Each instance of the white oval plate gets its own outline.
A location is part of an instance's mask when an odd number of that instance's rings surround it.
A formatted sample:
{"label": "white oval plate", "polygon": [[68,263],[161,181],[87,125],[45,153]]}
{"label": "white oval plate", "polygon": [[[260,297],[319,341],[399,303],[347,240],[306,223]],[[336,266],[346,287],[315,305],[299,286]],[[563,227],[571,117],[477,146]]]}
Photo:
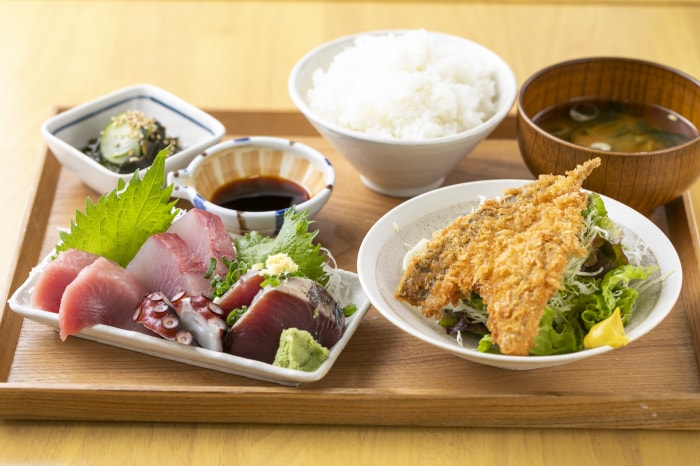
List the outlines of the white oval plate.
{"label": "white oval plate", "polygon": [[[100,324],[84,329],[75,336],[114,346],[192,365],[284,385],[296,385],[318,381],[327,374],[356,330],[362,318],[370,306],[370,302],[360,286],[358,276],[354,273],[334,268],[330,273],[337,274],[348,292],[348,296],[338,303],[342,306],[352,303],[357,306],[356,312],[346,320],[346,326],[343,336],[330,350],[328,359],[315,371],[307,372],[279,367],[262,362],[202,348],[189,346],[151,336],[106,325]],[[54,328],[58,330],[58,314],[32,307],[32,291],[43,268],[50,259],[50,254],[31,272],[29,277],[13,294],[8,303],[12,310],[26,318]]]}
{"label": "white oval plate", "polygon": [[[562,355],[542,356],[510,356],[478,352],[476,348],[478,341],[476,337],[464,339],[462,346],[432,319],[425,318],[418,309],[401,302],[394,297],[394,292],[403,273],[402,262],[405,253],[421,239],[431,237],[434,231],[444,228],[458,216],[471,212],[483,199],[501,196],[506,189],[520,186],[533,180],[488,180],[450,186],[435,190],[406,201],[384,215],[368,232],[359,249],[357,268],[360,282],[371,302],[383,316],[403,331],[430,344],[471,361],[501,368],[522,370],[560,365],[608,352],[613,348],[605,346]],[[613,199],[603,196],[610,218],[625,229],[624,245],[632,245],[639,237],[649,249],[648,262],[658,264],[666,281],[638,297],[636,310],[625,330],[631,343],[650,331],[664,319],[672,309],[680,293],[682,281],[682,271],[679,258],[671,242],[659,228],[640,213]]]}

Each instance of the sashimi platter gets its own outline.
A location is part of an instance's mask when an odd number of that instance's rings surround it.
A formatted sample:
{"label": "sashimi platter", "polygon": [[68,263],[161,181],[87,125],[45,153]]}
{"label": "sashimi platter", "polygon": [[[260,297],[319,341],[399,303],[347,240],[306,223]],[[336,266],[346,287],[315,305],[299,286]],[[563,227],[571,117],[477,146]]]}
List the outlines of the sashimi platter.
{"label": "sashimi platter", "polygon": [[163,187],[165,152],[158,155],[149,170],[101,197],[95,204],[88,200],[84,212],[77,213],[69,228],[61,232],[58,244],[32,271],[28,279],[10,298],[10,308],[26,318],[55,328],[61,340],[79,337],[184,363],[290,386],[317,381],[327,374],[371,305],[355,274],[335,267],[331,252],[313,241],[317,232],[311,231],[305,210],[287,209],[280,232],[273,238],[252,232],[240,237],[229,234],[219,217],[200,209],[181,210],[171,198],[172,185]]}

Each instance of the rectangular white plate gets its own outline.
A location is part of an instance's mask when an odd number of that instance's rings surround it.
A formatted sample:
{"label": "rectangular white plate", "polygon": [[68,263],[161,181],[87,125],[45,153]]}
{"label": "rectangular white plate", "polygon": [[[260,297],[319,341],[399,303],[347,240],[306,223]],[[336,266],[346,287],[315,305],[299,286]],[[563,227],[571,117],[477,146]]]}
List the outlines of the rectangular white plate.
{"label": "rectangular white plate", "polygon": [[[356,274],[338,269],[334,269],[329,272],[339,278],[345,292],[343,297],[334,296],[341,307],[351,303],[357,306],[356,312],[346,320],[346,326],[343,336],[330,350],[328,359],[315,371],[307,372],[279,367],[258,361],[196,347],[189,346],[147,335],[100,324],[84,329],[75,336],[97,342],[197,366],[284,385],[296,385],[318,381],[327,374],[354,333],[370,305],[369,299],[363,291]],[[26,318],[51,327],[58,330],[58,314],[32,307],[32,293],[43,268],[50,260],[50,254],[33,270],[28,278],[16,291],[8,301],[12,310]]]}

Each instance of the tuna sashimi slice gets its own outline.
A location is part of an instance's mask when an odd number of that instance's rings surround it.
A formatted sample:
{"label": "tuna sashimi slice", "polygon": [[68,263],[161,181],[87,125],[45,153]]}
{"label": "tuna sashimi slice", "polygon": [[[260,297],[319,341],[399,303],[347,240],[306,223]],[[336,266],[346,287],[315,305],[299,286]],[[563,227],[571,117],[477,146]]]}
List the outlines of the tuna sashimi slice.
{"label": "tuna sashimi slice", "polygon": [[192,296],[212,294],[210,282],[205,276],[209,266],[193,256],[188,247],[178,234],[165,232],[150,236],[126,268],[130,272],[144,285],[148,292],[160,291],[170,298],[183,291]]}
{"label": "tuna sashimi slice", "polygon": [[79,250],[75,249],[68,249],[68,250],[60,252],[56,258],[47,264],[38,279],[32,294],[32,303],[34,307],[48,311],[58,313],[61,303],[61,299],[66,288],[78,275],[82,269],[96,261],[100,256]]}
{"label": "tuna sashimi slice", "polygon": [[269,363],[273,363],[278,347],[282,330],[293,327],[310,332],[317,342],[329,349],[341,338],[344,330],[345,318],[342,310],[329,293],[319,284],[309,279],[294,277],[283,281],[278,287],[267,287],[257,295],[249,308],[230,330],[224,340],[224,351],[236,355]]}
{"label": "tuna sashimi slice", "polygon": [[134,276],[118,265],[104,258],[99,258],[79,272],[78,276],[66,287],[62,297],[59,313],[59,326],[60,336],[63,341],[70,335],[76,334],[86,327],[91,327],[97,324],[104,324],[128,330],[134,330],[143,333],[151,334],[142,324],[133,322],[134,312],[141,299],[147,291]]}
{"label": "tuna sashimi slice", "polygon": [[223,257],[230,261],[236,258],[235,251],[231,237],[226,229],[222,220],[218,215],[199,209],[191,209],[172,224],[168,231],[181,237],[196,257],[208,266],[213,258],[218,261],[213,275],[226,276],[228,269],[222,260]]}

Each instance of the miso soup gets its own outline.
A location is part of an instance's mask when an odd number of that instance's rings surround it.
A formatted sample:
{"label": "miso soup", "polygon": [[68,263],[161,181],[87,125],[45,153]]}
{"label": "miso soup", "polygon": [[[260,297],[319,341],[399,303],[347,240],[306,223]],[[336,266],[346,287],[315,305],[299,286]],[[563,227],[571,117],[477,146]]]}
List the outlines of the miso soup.
{"label": "miso soup", "polygon": [[532,120],[542,129],[555,136],[578,145],[609,151],[628,152],[645,152],[659,150],[681,144],[698,136],[698,131],[693,125],[680,115],[667,109],[657,106],[609,100],[588,99],[569,102],[563,105],[548,109],[536,115]]}

